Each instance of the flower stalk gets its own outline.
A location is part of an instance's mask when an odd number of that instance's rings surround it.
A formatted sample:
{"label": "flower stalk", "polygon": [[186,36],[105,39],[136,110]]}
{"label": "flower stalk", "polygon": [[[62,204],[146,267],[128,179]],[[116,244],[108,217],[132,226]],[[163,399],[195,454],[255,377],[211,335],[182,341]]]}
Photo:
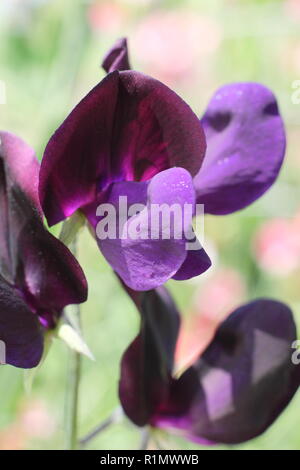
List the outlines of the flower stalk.
{"label": "flower stalk", "polygon": [[102,432],[112,425],[119,422],[123,416],[123,411],[121,407],[117,407],[107,419],[102,422],[79,441],[81,447],[85,447],[85,446]]}
{"label": "flower stalk", "polygon": [[[78,434],[78,415],[79,393],[79,388],[81,372],[81,354],[71,348],[69,355],[66,392],[65,411],[65,450],[74,450],[77,448]],[[80,306],[75,304],[72,308],[74,313],[74,321],[79,330],[80,328]],[[77,253],[77,237],[75,237],[70,248],[76,258]]]}

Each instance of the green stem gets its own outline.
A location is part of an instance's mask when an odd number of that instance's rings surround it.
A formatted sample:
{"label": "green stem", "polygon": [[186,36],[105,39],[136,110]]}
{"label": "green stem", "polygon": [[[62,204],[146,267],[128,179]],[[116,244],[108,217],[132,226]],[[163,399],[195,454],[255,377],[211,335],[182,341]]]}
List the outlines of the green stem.
{"label": "green stem", "polygon": [[[79,388],[81,368],[81,355],[74,350],[70,350],[69,355],[68,368],[66,392],[65,411],[65,446],[66,450],[73,450],[77,448],[78,438],[78,412],[79,392]],[[73,307],[74,309],[74,320],[80,329],[80,309],[79,304]],[[75,257],[77,253],[77,242],[75,238],[70,248]]]}
{"label": "green stem", "polygon": [[146,428],[142,429],[141,434],[141,439],[140,443],[139,450],[147,450],[149,445],[151,434],[150,435],[150,430],[147,426]]}
{"label": "green stem", "polygon": [[119,422],[123,415],[123,411],[119,406],[118,408],[114,410],[112,414],[84,437],[80,440],[80,444],[82,448],[83,447],[85,446],[92,440],[102,432],[104,431],[113,424]]}

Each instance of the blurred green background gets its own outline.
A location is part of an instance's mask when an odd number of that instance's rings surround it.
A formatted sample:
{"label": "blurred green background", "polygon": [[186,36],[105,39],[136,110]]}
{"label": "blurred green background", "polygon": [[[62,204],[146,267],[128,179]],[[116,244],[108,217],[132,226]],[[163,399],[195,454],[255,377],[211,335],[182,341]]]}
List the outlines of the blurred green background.
{"label": "blurred green background", "polygon": [[[300,78],[300,0],[294,0],[160,0],[0,0],[0,82],[5,87],[6,103],[0,105],[0,127],[20,135],[35,148],[40,159],[49,137],[73,107],[105,74],[99,68],[102,56],[118,37],[128,36],[132,64],[134,68],[154,76],[167,84],[183,97],[200,117],[213,92],[219,85],[234,81],[259,81],[270,87],[278,98],[288,131],[288,148],[286,162],[276,185],[260,200],[244,211],[227,217],[206,217],[205,222],[205,247],[215,263],[213,268],[203,276],[184,283],[169,282],[170,287],[185,318],[185,331],[180,340],[181,354],[185,357],[191,352],[198,334],[202,342],[207,341],[201,327],[203,318],[209,319],[213,325],[238,304],[258,296],[275,297],[288,303],[293,309],[299,325],[300,289],[300,161],[299,148],[300,105],[292,104],[293,82]],[[80,238],[80,260],[89,281],[89,299],[82,309],[84,336],[96,359],[95,363],[83,358],[83,376],[80,389],[80,435],[84,435],[112,412],[118,404],[117,391],[120,356],[138,331],[138,314],[100,254],[86,230]],[[0,370],[0,449],[63,449],[63,415],[68,353],[66,346],[55,339],[45,362],[36,376],[31,392],[24,392],[24,372],[5,365]],[[300,449],[299,421],[300,417],[300,398],[299,391],[291,405],[263,436],[233,449]],[[125,419],[98,436],[88,447],[96,449],[130,449],[139,447],[140,431]],[[167,448],[199,448],[178,438],[161,435],[161,446]]]}

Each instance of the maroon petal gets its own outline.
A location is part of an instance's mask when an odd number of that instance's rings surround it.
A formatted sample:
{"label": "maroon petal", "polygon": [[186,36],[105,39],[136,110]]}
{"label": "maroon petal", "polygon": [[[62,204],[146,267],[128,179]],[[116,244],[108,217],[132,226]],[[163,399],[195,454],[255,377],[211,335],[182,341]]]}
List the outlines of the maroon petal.
{"label": "maroon petal", "polygon": [[256,437],[267,429],[287,405],[298,388],[300,381],[300,366],[293,365],[291,347],[297,336],[292,314],[289,308],[282,303],[270,300],[258,300],[243,306],[236,310],[219,328],[211,344],[195,364],[178,381],[174,381],[169,399],[165,406],[153,420],[156,425],[180,429],[186,437],[200,442],[203,438],[209,441],[228,443],[238,443]]}
{"label": "maroon petal", "polygon": [[58,314],[62,308],[70,304],[77,304],[86,301],[87,297],[87,282],[83,272],[79,264],[68,248],[45,229],[39,218],[32,217],[27,219],[26,223],[18,238],[18,285],[22,285],[24,290],[30,294],[34,300],[34,304],[37,309],[42,309],[46,311],[56,311]]}
{"label": "maroon petal", "polygon": [[18,185],[30,200],[32,200],[35,206],[39,209],[38,185],[40,165],[32,148],[20,138],[8,132],[0,131],[0,159],[2,167],[2,172],[4,172],[7,183],[8,186],[12,184]]}
{"label": "maroon petal", "polygon": [[179,329],[179,315],[167,291],[161,288],[141,294],[141,328],[140,333],[124,354],[121,364],[121,375],[119,389],[120,401],[127,416],[136,424],[140,426],[147,424],[154,411],[160,402],[165,399],[168,392],[169,382],[173,366],[174,351]]}
{"label": "maroon petal", "polygon": [[11,218],[10,209],[10,190],[13,185],[18,185],[22,190],[28,199],[39,209],[38,190],[37,192],[38,184],[39,164],[32,149],[18,137],[6,132],[0,131],[0,207],[1,213],[0,236],[0,273],[12,283],[14,278],[13,254],[11,248],[11,236],[10,225],[15,222]]}
{"label": "maroon petal", "polygon": [[87,284],[83,273],[76,260],[68,249],[58,240],[53,237],[44,227],[37,203],[37,182],[39,165],[30,147],[18,138],[10,134],[1,133],[0,162],[0,204],[3,211],[0,229],[0,274],[12,284],[16,285],[23,293],[33,309],[37,311],[41,309],[53,310],[57,312],[67,304],[84,302],[87,296]]}
{"label": "maroon petal", "polygon": [[241,209],[249,205],[267,191],[277,178],[283,159],[285,151],[285,130],[274,95],[269,89],[257,83],[235,83],[221,87],[213,97],[201,121],[207,138],[207,151],[203,165],[194,180],[197,193],[197,202],[205,205],[205,212],[218,215],[227,214]]}
{"label": "maroon petal", "polygon": [[33,314],[21,297],[19,293],[12,287],[0,276],[0,346],[1,356],[5,353],[5,358],[1,357],[8,364],[22,368],[32,368],[38,365],[41,359],[43,352],[43,333],[37,315]]}
{"label": "maroon petal", "polygon": [[113,119],[117,103],[119,79],[117,72],[108,76],[87,95],[75,108],[51,138],[46,147],[41,166],[39,189],[41,203],[49,225],[53,225],[71,215],[79,208],[94,201],[97,191],[97,185],[107,180],[110,174],[110,168],[109,161],[110,157],[113,127]]}
{"label": "maroon petal", "polygon": [[122,71],[120,70],[130,70],[131,68],[129,62],[128,53],[127,42],[126,38],[122,38],[118,40],[108,52],[102,62],[102,66],[107,73],[112,72],[116,70]]}
{"label": "maroon petal", "polygon": [[194,176],[201,166],[206,147],[204,134],[197,118],[188,105],[172,91],[157,80],[133,71],[115,72],[109,75],[100,83],[79,103],[52,137],[47,145],[42,163],[40,177],[40,199],[49,224],[52,225],[71,215],[76,210],[95,201],[99,192],[108,188],[110,183],[118,181],[146,181],[161,171],[174,166],[186,168]]}

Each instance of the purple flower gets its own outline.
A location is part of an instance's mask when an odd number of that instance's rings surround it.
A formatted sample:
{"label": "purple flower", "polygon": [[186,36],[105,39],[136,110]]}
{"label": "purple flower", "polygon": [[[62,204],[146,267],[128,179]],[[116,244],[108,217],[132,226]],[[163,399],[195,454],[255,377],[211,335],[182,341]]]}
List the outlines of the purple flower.
{"label": "purple flower", "polygon": [[[205,205],[205,212],[217,215],[229,214],[247,206],[265,193],[276,180],[284,158],[286,144],[284,124],[281,118],[275,96],[268,88],[258,83],[251,82],[226,84],[217,91],[210,101],[201,121],[206,137],[207,147],[205,158],[199,172],[194,178],[194,184],[196,189],[197,203]],[[125,70],[130,68],[128,57],[127,42],[125,38],[117,41],[106,57],[102,65],[108,73],[114,70]]]}
{"label": "purple flower", "polygon": [[273,300],[263,299],[251,302],[238,308],[219,326],[211,343],[195,363],[178,378],[172,376],[175,349],[179,327],[179,315],[173,302],[167,291],[163,287],[141,294],[129,292],[140,311],[141,317],[140,333],[126,351],[121,361],[121,376],[119,388],[120,399],[125,413],[138,426],[149,425],[166,429],[198,443],[237,443],[251,439],[265,431],[274,421],[292,398],[300,383],[300,367],[292,364],[292,344],[296,338],[296,330],[291,311],[286,305]]}
{"label": "purple flower", "polygon": [[[196,209],[195,202],[205,204],[204,211],[219,214],[229,213],[246,206],[262,195],[276,179],[284,154],[285,142],[283,126],[273,94],[260,84],[237,84],[222,88],[211,102],[201,122],[187,105],[171,90],[155,79],[130,70],[126,39],[118,41],[105,57],[103,65],[108,74],[75,108],[51,138],[45,150],[40,173],[40,200],[49,224],[52,225],[67,218],[79,209],[84,213],[96,233],[99,218],[96,214],[99,204],[111,204],[116,207],[119,196],[127,196],[131,204],[142,204],[147,207],[141,214],[132,217],[133,223],[142,222],[142,233],[148,233],[149,209],[152,204],[179,204],[182,209],[188,203]],[[210,267],[210,260],[202,247],[192,251],[186,249],[186,230],[166,240],[161,227],[156,240],[126,237],[96,239],[101,251],[116,272],[130,288],[137,290],[150,290],[172,278],[183,280],[200,274]],[[185,222],[185,228],[193,236],[191,215]],[[206,144],[202,124],[206,133],[208,148],[205,156]]]}
{"label": "purple flower", "polygon": [[39,164],[32,149],[19,138],[6,132],[0,132],[0,201],[1,215],[0,238],[0,340],[4,342],[6,350],[6,363],[23,368],[35,367],[40,361],[43,351],[43,336],[46,330],[55,326],[63,308],[67,305],[84,302],[87,297],[87,284],[81,268],[69,250],[46,230],[43,224],[38,195],[38,184]]}
{"label": "purple flower", "polygon": [[[119,196],[127,196],[129,204],[144,204],[147,208],[138,216],[144,228],[149,218],[150,204],[178,204],[182,209],[186,203],[195,206],[195,193],[191,175],[197,174],[203,159],[206,146],[203,131],[198,119],[186,103],[167,87],[155,79],[134,71],[119,71],[114,68],[125,69],[128,63],[127,50],[122,40],[112,52],[105,57],[104,66],[111,71],[75,108],[49,141],[42,161],[40,177],[40,200],[49,224],[54,224],[73,214],[76,210],[81,209],[87,217],[95,232],[99,221],[96,212],[100,203],[117,205]],[[161,229],[156,238],[134,240],[130,237],[103,240],[97,239],[101,251],[113,268],[126,284],[136,290],[148,290],[162,284],[173,276],[184,279],[203,272],[210,266],[210,260],[201,247],[193,252],[198,262],[189,268],[186,239],[182,231],[179,237],[164,238]],[[191,227],[192,212],[185,222],[185,228]]]}

